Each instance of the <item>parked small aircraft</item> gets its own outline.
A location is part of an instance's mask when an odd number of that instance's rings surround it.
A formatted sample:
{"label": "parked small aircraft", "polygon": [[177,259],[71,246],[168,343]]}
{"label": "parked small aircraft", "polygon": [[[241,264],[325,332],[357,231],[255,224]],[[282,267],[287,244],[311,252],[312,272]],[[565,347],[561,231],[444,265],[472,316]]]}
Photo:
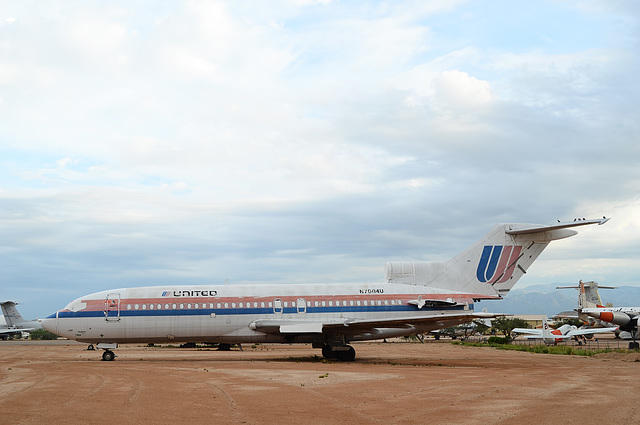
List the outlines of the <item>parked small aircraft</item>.
{"label": "parked small aircraft", "polygon": [[255,343],[311,343],[314,348],[322,348],[322,355],[349,361],[355,360],[355,351],[350,342],[419,334],[497,315],[472,311],[474,302],[483,299],[499,299],[506,295],[551,241],[572,236],[578,233],[571,227],[606,223],[608,218],[547,225],[519,224],[499,224],[472,246],[448,261],[434,262],[395,261],[386,263],[386,282],[366,284],[325,284],[164,286],[111,289],[80,297],[42,321],[43,328],[56,334],[104,349],[102,360],[113,360],[118,343],[200,342],[226,344]]}
{"label": "parked small aircraft", "polygon": [[572,325],[565,324],[556,329],[553,329],[549,326],[547,317],[543,317],[542,329],[514,328],[511,332],[519,334],[524,334],[527,339],[541,339],[548,345],[554,345],[559,342],[567,340],[574,337],[585,335],[591,335],[599,333],[613,332],[617,330],[618,327],[580,329]]}

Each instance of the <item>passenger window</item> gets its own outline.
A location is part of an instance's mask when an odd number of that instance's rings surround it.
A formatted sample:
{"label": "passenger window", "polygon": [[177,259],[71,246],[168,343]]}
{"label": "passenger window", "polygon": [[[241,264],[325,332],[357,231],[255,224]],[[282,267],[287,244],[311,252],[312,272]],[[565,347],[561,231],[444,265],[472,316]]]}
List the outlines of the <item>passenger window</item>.
{"label": "passenger window", "polygon": [[142,309],[145,310],[146,310],[147,306],[146,304],[142,304]]}
{"label": "passenger window", "polygon": [[354,305],[354,303],[351,299],[351,301],[349,301],[349,305],[352,306]]}
{"label": "passenger window", "polygon": [[165,304],[164,308],[166,309],[164,310],[168,310],[169,308],[169,304]]}
{"label": "passenger window", "polygon": [[311,307],[311,301],[307,301],[307,307]]}
{"label": "passenger window", "polygon": [[333,301],[329,301],[329,306],[333,306]]}
{"label": "passenger window", "polygon": [[263,302],[260,303],[260,304],[263,309],[265,307],[265,303]]}
{"label": "passenger window", "polygon": [[219,310],[222,306],[221,303],[217,303],[217,307]]}
{"label": "passenger window", "polygon": [[224,308],[229,308],[229,304],[228,303],[224,303]]}
{"label": "passenger window", "polygon": [[284,307],[288,307],[288,302],[286,301],[284,301]]}
{"label": "passenger window", "polygon": [[128,304],[127,307],[128,310],[131,310],[132,309],[132,305],[130,304]]}
{"label": "passenger window", "polygon": [[139,305],[137,304],[135,304],[134,307],[135,310],[138,310],[139,309]]}
{"label": "passenger window", "polygon": [[191,303],[188,303],[187,305],[187,309],[191,309],[192,307]]}
{"label": "passenger window", "polygon": [[235,302],[231,304],[232,308],[235,308],[236,307],[236,303]]}
{"label": "passenger window", "polygon": [[268,307],[271,308],[273,307],[273,303],[271,302],[272,301],[268,302]]}
{"label": "passenger window", "polygon": [[257,308],[258,306],[258,302],[254,302],[253,305],[254,308]]}
{"label": "passenger window", "polygon": [[239,304],[240,309],[241,307],[242,309],[244,305],[241,301]]}
{"label": "passenger window", "polygon": [[326,306],[326,301],[322,301],[321,303],[323,307]]}
{"label": "passenger window", "polygon": [[212,303],[210,303],[209,306],[209,308],[213,309],[214,308],[214,304]]}
{"label": "passenger window", "polygon": [[182,302],[180,305],[180,309],[184,309],[184,305]]}
{"label": "passenger window", "polygon": [[364,306],[368,306],[368,300],[364,300],[364,302],[363,300]]}
{"label": "passenger window", "polygon": [[172,309],[176,309],[177,307],[178,306],[174,303],[173,305],[172,303]]}
{"label": "passenger window", "polygon": [[[195,303],[194,308],[197,309],[199,308],[199,304],[197,303]],[[204,308],[204,303],[203,306]]]}
{"label": "passenger window", "polygon": [[359,300],[356,301],[357,306],[360,306],[361,305],[361,301]]}

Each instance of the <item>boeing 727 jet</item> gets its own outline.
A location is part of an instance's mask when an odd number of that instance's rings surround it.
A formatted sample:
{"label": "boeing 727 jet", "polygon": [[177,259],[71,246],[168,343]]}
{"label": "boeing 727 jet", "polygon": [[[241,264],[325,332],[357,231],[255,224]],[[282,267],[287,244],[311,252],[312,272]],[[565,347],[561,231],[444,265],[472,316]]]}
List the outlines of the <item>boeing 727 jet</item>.
{"label": "boeing 727 jet", "polygon": [[226,344],[255,343],[311,343],[314,348],[321,348],[323,356],[348,361],[355,360],[355,351],[350,342],[420,334],[482,318],[497,317],[493,314],[473,311],[474,302],[486,299],[499,299],[506,295],[551,241],[566,238],[578,234],[572,227],[594,224],[605,224],[607,218],[549,225],[515,224],[499,224],[480,240],[450,260],[439,262],[394,261],[386,263],[386,281],[381,283],[339,284],[294,284],[179,286],[162,286],[112,289],[87,295],[70,302],[66,307],[42,320],[42,326],[53,333],[103,349],[103,360],[114,360],[114,350],[121,343],[155,343],[200,342]]}

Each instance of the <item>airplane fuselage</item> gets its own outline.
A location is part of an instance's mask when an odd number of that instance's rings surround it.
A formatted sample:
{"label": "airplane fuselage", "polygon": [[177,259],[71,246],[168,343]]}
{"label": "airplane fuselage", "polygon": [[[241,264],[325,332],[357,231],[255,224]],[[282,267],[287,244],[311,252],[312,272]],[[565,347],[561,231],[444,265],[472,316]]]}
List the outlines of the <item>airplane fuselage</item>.
{"label": "airplane fuselage", "polygon": [[[347,319],[390,319],[394,317],[422,316],[426,314],[443,315],[472,311],[474,298],[488,298],[477,294],[456,293],[406,284],[294,284],[288,285],[270,285],[230,286],[226,285],[124,288],[95,293],[73,301],[64,309],[43,319],[43,325],[59,335],[82,342],[132,343],[137,342],[203,342],[226,343],[271,342],[314,342],[322,337],[321,330],[305,328],[310,323],[343,322]],[[419,329],[414,326],[385,328],[382,323],[376,332],[350,333],[349,340],[366,340],[426,332],[443,326],[434,324],[426,325]],[[418,297],[458,304],[445,307],[418,306],[408,303]],[[268,319],[291,323],[292,333],[270,332]],[[261,326],[251,325],[261,321]]]}

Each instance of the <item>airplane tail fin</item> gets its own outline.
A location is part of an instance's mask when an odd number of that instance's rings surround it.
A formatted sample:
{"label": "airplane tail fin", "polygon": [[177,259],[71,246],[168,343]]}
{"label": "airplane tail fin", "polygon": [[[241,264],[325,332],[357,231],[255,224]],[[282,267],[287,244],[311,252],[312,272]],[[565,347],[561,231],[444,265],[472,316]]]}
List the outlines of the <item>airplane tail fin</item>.
{"label": "airplane tail fin", "polygon": [[25,321],[15,306],[18,304],[12,301],[7,301],[0,304],[7,326],[17,326],[21,323]]}
{"label": "airplane tail fin", "polygon": [[599,286],[597,282],[594,281],[584,282],[581,279],[578,286],[559,286],[555,289],[579,289],[578,302],[578,312],[579,318],[585,322],[592,322],[594,318],[590,318],[588,315],[581,313],[582,309],[587,308],[600,308],[604,306],[599,293],[598,288],[605,289],[616,289],[616,287],[608,286]]}
{"label": "airplane tail fin", "polygon": [[528,224],[498,224],[485,236],[473,245],[452,259],[444,262],[417,262],[395,261],[386,263],[386,274],[388,282],[412,284],[470,293],[477,299],[502,297],[507,294],[516,283],[525,273],[551,241],[574,236],[577,232],[569,228],[591,224],[605,224],[610,219],[596,219],[554,224],[549,226]]}
{"label": "airplane tail fin", "polygon": [[551,329],[548,323],[548,319],[547,316],[543,316],[542,323],[542,333],[543,341],[547,344],[553,344],[556,342],[555,338],[556,338],[551,331]]}

